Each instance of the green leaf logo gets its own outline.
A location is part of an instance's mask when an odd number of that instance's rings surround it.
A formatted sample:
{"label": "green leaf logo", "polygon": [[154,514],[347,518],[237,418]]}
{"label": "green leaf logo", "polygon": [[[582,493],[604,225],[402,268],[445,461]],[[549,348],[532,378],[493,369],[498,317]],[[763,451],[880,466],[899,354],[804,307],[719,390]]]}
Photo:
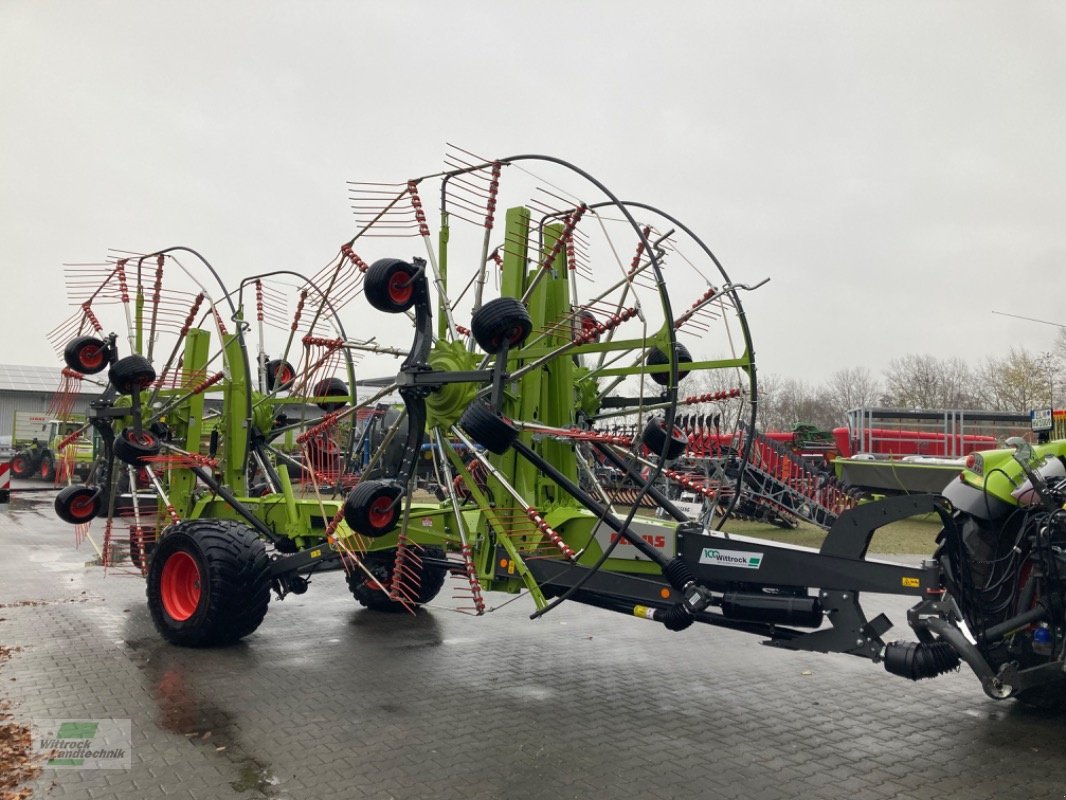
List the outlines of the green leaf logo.
{"label": "green leaf logo", "polygon": [[92,739],[96,734],[98,727],[98,722],[65,722],[61,724],[57,733],[57,738],[62,739],[75,739],[79,740]]}

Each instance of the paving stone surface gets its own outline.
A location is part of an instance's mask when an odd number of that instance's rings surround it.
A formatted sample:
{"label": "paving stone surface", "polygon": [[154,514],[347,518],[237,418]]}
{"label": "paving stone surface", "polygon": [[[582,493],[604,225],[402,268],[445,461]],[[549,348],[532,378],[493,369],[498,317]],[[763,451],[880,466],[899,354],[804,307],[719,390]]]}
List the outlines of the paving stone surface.
{"label": "paving stone surface", "polygon": [[[675,635],[654,624],[572,604],[531,623],[525,597],[479,619],[449,611],[447,586],[438,603],[416,616],[379,614],[358,608],[338,571],[316,576],[307,594],[272,603],[261,629],[238,645],[216,650],[179,649],[162,643],[151,626],[140,578],[84,567],[92,549],[73,550],[72,528],[54,519],[47,496],[0,506],[0,644],[22,648],[0,671],[0,692],[14,701],[19,719],[114,718],[132,720],[132,769],[113,771],[47,770],[32,787],[38,798],[198,799],[317,798],[488,800],[672,798],[886,800],[890,798],[1066,798],[1066,720],[985,697],[969,670],[912,685],[859,658],[780,652],[745,634],[699,626]],[[902,626],[907,601],[871,597],[871,615],[882,610]]]}

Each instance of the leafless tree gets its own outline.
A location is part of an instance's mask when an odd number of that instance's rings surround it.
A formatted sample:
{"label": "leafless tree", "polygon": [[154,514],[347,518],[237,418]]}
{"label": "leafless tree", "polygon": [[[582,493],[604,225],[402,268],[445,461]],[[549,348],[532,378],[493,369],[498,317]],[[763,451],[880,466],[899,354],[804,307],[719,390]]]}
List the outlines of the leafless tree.
{"label": "leafless tree", "polygon": [[[826,430],[846,423],[845,412],[850,409],[878,405],[911,409],[957,408],[999,410],[1020,413],[1048,405],[1066,407],[1066,329],[1062,329],[1046,352],[1034,353],[1020,347],[1011,348],[1005,357],[989,356],[974,369],[958,357],[943,358],[925,354],[911,354],[892,360],[881,382],[863,366],[839,369],[822,386],[813,386],[805,381],[760,373],[758,427],[763,430],[790,430],[799,424],[810,424]],[[711,371],[710,378],[698,372],[692,385],[698,392],[728,388],[728,373]]]}
{"label": "leafless tree", "polygon": [[760,418],[759,427],[764,430],[791,430],[800,424],[809,424],[827,430],[838,424],[831,395],[827,388],[812,386],[803,381],[790,378],[760,378]]}
{"label": "leafless tree", "polygon": [[1007,356],[999,359],[992,357],[986,358],[977,373],[980,390],[979,399],[981,407],[996,410],[1024,413],[1034,408],[1051,405],[1056,372],[1052,353],[1034,354],[1023,348],[1011,348]]}
{"label": "leafless tree", "polygon": [[844,424],[848,410],[876,405],[880,403],[883,392],[880,382],[864,367],[849,367],[837,371],[830,377],[827,388],[835,417],[839,424]]}
{"label": "leafless tree", "polygon": [[929,355],[909,354],[891,361],[885,373],[886,399],[890,405],[911,409],[960,408],[974,407],[978,400],[977,382],[973,370],[958,357],[940,358]]}

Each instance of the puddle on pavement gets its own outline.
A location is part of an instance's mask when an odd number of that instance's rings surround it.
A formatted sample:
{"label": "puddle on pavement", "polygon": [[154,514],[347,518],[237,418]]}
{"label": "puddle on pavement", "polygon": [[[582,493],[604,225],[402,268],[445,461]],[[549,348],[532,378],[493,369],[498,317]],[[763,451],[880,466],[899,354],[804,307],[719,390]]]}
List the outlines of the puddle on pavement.
{"label": "puddle on pavement", "polygon": [[254,759],[246,759],[240,766],[238,779],[230,782],[230,786],[237,792],[255,791],[265,796],[270,796],[278,783],[278,779],[271,775],[268,769]]}
{"label": "puddle on pavement", "polygon": [[6,516],[14,522],[21,525],[19,515],[31,514],[35,516],[55,518],[53,508],[55,491],[23,493],[16,488],[11,493],[9,501],[3,507],[6,511]]}
{"label": "puddle on pavement", "polygon": [[205,700],[189,682],[184,665],[169,663],[158,652],[168,646],[155,640],[126,641],[133,654],[133,660],[150,681],[148,688],[158,708],[157,724],[163,729],[186,738],[194,745],[210,749],[233,765],[236,771],[236,778],[228,783],[237,792],[250,792],[254,796],[278,798],[278,779],[268,765],[244,751],[236,735],[233,714]]}
{"label": "puddle on pavement", "polygon": [[210,738],[213,746],[226,746],[232,729],[232,719],[229,714],[196,698],[189,688],[183,666],[166,668],[153,684],[152,691],[160,712],[158,723],[164,729],[185,736],[191,740],[207,742]]}
{"label": "puddle on pavement", "polygon": [[983,720],[996,722],[1011,718],[1012,714],[1019,704],[998,702],[994,704],[990,703],[976,708],[965,709],[963,713],[968,716]]}
{"label": "puddle on pavement", "polygon": [[421,608],[414,614],[399,613],[393,614],[381,614],[367,613],[361,609],[354,611],[349,623],[352,629],[367,631],[377,646],[389,649],[410,649],[417,650],[438,647],[444,644],[444,639],[439,621],[431,609]]}
{"label": "puddle on pavement", "polygon": [[554,690],[548,687],[529,685],[517,685],[504,687],[500,689],[502,693],[513,697],[520,700],[535,701],[547,700],[557,694]]}

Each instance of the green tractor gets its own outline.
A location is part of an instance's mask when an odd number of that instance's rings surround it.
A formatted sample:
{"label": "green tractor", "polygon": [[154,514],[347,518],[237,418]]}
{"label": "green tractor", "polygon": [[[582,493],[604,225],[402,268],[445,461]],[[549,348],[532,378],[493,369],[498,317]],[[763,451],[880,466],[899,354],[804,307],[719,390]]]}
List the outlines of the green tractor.
{"label": "green tractor", "polygon": [[11,475],[19,479],[37,478],[49,482],[59,479],[65,480],[72,475],[84,477],[90,469],[96,455],[96,443],[92,437],[82,435],[86,426],[76,418],[56,419],[44,414],[25,412],[15,412],[12,443],[15,449],[9,460]]}

